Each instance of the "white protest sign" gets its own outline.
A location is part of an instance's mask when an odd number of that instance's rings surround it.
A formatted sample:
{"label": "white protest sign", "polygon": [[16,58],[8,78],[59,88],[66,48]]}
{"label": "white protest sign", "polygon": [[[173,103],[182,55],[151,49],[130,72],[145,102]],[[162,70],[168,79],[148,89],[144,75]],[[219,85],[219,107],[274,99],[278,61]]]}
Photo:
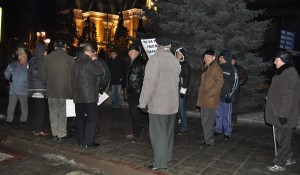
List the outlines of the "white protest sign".
{"label": "white protest sign", "polygon": [[155,53],[157,49],[157,45],[155,39],[156,38],[151,38],[153,39],[141,39],[141,42],[144,49],[149,59],[153,54],[155,54]]}

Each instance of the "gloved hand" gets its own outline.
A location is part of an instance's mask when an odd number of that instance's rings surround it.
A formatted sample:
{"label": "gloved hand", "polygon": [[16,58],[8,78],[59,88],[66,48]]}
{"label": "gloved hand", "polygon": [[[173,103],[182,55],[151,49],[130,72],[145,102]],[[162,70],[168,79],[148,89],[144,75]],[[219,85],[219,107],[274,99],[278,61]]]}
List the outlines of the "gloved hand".
{"label": "gloved hand", "polygon": [[140,109],[143,113],[147,113],[148,109],[148,106],[146,106],[143,108],[139,107]]}
{"label": "gloved hand", "polygon": [[286,124],[288,120],[286,117],[281,116],[277,118],[279,118],[279,121],[281,124],[282,125]]}
{"label": "gloved hand", "polygon": [[225,98],[225,103],[231,103],[231,98],[227,96]]}
{"label": "gloved hand", "polygon": [[180,98],[184,98],[185,95],[187,91],[187,88],[185,88],[181,87],[180,90],[180,95],[179,93]]}
{"label": "gloved hand", "polygon": [[99,92],[102,96],[103,92],[103,91],[101,87],[99,88]]}

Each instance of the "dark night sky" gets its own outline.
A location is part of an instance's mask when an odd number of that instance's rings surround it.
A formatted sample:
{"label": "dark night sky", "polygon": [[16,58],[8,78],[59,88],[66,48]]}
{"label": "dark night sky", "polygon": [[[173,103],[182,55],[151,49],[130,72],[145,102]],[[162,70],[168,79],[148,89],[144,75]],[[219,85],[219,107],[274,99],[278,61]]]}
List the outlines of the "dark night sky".
{"label": "dark night sky", "polygon": [[[0,4],[3,10],[3,20],[2,24],[3,28],[3,38],[7,40],[12,37],[19,36],[30,31],[51,31],[55,25],[55,19],[60,7],[58,2],[59,0],[2,0]],[[60,0],[60,2],[64,1],[65,0]]]}

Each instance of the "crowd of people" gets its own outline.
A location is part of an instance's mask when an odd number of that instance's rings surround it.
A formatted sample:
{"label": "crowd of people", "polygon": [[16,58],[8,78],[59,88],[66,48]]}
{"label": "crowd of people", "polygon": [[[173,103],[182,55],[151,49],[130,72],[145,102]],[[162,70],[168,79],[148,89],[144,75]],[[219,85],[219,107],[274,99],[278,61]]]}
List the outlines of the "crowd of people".
{"label": "crowd of people", "polygon": [[[100,108],[97,104],[99,96],[111,89],[112,110],[119,111],[122,107],[124,89],[127,95],[126,99],[129,106],[129,114],[131,118],[131,132],[124,136],[134,143],[139,142],[142,130],[145,126],[145,119],[149,117],[149,133],[154,155],[153,164],[145,165],[146,169],[158,171],[166,170],[172,163],[172,157],[176,117],[180,122],[180,131],[176,134],[183,135],[188,133],[186,103],[191,73],[191,67],[188,60],[187,51],[183,46],[175,50],[175,54],[171,52],[171,40],[165,36],[156,38],[157,52],[146,61],[142,56],[142,47],[139,42],[132,43],[128,49],[129,65],[125,63],[116,50],[111,50],[109,60],[105,61],[97,55],[97,46],[90,43],[81,43],[76,59],[67,54],[67,43],[63,40],[55,40],[54,45],[54,50],[48,55],[48,48],[41,43],[36,46],[33,57],[28,61],[26,48],[17,48],[16,55],[18,60],[9,64],[5,71],[5,78],[10,82],[9,99],[6,122],[9,126],[12,123],[17,102],[21,103],[21,113],[20,122],[25,125],[28,117],[28,97],[32,99],[33,111],[33,122],[32,131],[35,136],[46,136],[50,135],[53,141],[59,141],[72,138],[67,131],[66,100],[71,98],[75,104],[75,134],[78,145],[85,147],[97,147],[101,145],[95,141],[96,132],[100,125]],[[229,50],[224,50],[218,55],[214,49],[207,49],[203,55],[204,65],[201,71],[201,78],[196,105],[201,111],[200,113],[203,131],[203,141],[199,148],[205,149],[214,145],[215,137],[223,136],[224,140],[232,140],[231,132],[237,123],[237,109],[240,87],[245,85],[248,80],[248,76],[244,68],[237,64],[237,56]],[[295,129],[300,111],[300,95],[299,91],[300,83],[299,77],[292,64],[292,55],[287,52],[280,52],[276,57],[274,63],[278,71],[274,77],[268,94],[266,108],[266,122],[274,126],[277,137],[278,151],[273,165],[267,168],[271,171],[285,171],[285,165],[292,165],[296,163],[291,149],[292,134]],[[46,112],[49,108],[51,133],[44,130]]]}

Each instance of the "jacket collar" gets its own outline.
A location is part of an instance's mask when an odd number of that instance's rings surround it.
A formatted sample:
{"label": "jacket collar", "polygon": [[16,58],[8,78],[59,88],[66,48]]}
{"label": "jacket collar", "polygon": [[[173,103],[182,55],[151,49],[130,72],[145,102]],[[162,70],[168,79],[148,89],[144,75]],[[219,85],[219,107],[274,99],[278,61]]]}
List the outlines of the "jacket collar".
{"label": "jacket collar", "polygon": [[276,70],[276,75],[280,75],[283,71],[291,67],[294,67],[290,64],[285,64],[283,65]]}

